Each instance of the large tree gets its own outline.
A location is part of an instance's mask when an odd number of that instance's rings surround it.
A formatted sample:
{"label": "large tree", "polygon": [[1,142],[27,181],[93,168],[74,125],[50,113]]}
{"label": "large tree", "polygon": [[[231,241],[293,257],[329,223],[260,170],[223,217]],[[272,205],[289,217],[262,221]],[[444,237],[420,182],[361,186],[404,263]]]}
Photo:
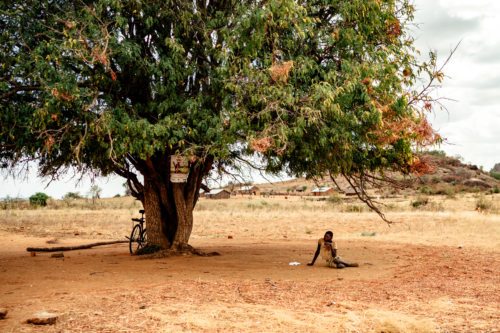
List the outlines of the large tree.
{"label": "large tree", "polygon": [[[440,140],[424,118],[434,102],[428,93],[433,81],[443,76],[435,67],[435,58],[419,64],[408,28],[415,8],[406,0],[324,0],[304,1],[282,0],[176,0],[13,0],[1,1],[0,12],[0,148],[0,158],[4,168],[14,168],[23,161],[37,160],[41,175],[56,177],[70,168],[105,175],[114,173],[124,177],[133,195],[142,201],[147,215],[148,241],[163,248],[179,249],[187,246],[193,224],[193,213],[204,178],[214,169],[223,171],[240,162],[258,160],[268,172],[287,172],[291,175],[317,177],[327,173],[346,177],[364,198],[364,183],[382,178],[384,170],[409,172],[425,170],[425,165],[414,156],[414,149]],[[189,158],[189,175],[185,183],[171,183],[170,178],[170,161],[172,154]],[[424,75],[428,84],[420,92],[414,89]]]}

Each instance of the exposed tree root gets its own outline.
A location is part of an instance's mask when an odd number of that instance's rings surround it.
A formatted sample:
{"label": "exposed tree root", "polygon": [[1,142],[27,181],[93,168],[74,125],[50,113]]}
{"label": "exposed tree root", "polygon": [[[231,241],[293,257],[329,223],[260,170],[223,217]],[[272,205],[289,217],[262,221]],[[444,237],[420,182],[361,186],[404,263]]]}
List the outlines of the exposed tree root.
{"label": "exposed tree root", "polygon": [[160,250],[154,253],[143,253],[143,258],[162,258],[176,256],[184,256],[193,255],[206,257],[215,256],[220,256],[220,253],[216,252],[206,252],[195,248],[188,244],[181,244],[165,250]]}

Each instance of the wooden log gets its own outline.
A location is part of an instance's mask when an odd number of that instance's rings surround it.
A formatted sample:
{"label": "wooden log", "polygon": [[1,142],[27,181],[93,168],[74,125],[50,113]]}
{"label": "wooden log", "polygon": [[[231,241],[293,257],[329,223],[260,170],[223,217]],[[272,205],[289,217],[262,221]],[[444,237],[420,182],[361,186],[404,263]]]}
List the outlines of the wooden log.
{"label": "wooden log", "polygon": [[69,251],[75,250],[88,249],[97,246],[107,245],[121,243],[127,243],[130,241],[126,240],[115,240],[117,241],[98,242],[84,245],[74,246],[60,247],[44,248],[28,247],[26,250],[29,252],[48,252]]}

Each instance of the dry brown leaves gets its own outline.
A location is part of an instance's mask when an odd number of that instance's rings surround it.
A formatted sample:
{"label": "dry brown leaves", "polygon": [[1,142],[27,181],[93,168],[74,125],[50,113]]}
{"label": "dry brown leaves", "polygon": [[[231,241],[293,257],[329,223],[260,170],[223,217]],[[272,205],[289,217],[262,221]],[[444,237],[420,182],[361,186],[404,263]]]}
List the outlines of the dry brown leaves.
{"label": "dry brown leaves", "polygon": [[272,145],[272,139],[269,137],[265,137],[263,138],[259,138],[253,139],[250,141],[250,145],[253,150],[257,152],[263,153],[267,152]]}
{"label": "dry brown leaves", "polygon": [[286,61],[286,62],[275,64],[272,65],[269,70],[271,74],[271,77],[274,82],[277,82],[286,83],[288,80],[290,70],[292,69],[294,65],[294,61]]}
{"label": "dry brown leaves", "polygon": [[68,102],[73,100],[74,98],[74,96],[73,96],[68,93],[62,91],[57,88],[52,88],[51,92],[52,96],[53,96],[57,99]]}

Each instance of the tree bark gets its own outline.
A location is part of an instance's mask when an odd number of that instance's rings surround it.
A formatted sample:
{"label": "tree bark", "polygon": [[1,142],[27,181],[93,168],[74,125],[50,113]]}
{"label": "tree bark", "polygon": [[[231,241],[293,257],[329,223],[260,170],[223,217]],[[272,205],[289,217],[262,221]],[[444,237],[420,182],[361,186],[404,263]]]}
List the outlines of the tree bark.
{"label": "tree bark", "polygon": [[[188,244],[193,227],[193,211],[199,196],[199,191],[203,178],[210,171],[212,164],[212,159],[208,157],[205,161],[196,163],[191,166],[189,177],[185,183],[170,183],[170,171],[163,165],[156,164],[154,159],[147,160],[147,174],[144,175],[144,206],[146,217],[146,225],[148,241],[150,245],[158,246],[163,249],[185,250],[190,248]],[[158,170],[164,170],[160,173]]]}
{"label": "tree bark", "polygon": [[193,209],[192,205],[188,204],[184,195],[184,191],[185,183],[177,183],[173,185],[173,192],[175,204],[177,219],[177,231],[174,239],[173,246],[179,249],[183,248],[188,242],[192,231],[193,223]]}
{"label": "tree bark", "polygon": [[148,243],[154,245],[158,246],[163,249],[166,249],[170,247],[171,243],[166,232],[166,228],[168,224],[169,220],[164,212],[160,198],[159,192],[151,179],[144,177],[144,207],[146,218],[146,228]]}

